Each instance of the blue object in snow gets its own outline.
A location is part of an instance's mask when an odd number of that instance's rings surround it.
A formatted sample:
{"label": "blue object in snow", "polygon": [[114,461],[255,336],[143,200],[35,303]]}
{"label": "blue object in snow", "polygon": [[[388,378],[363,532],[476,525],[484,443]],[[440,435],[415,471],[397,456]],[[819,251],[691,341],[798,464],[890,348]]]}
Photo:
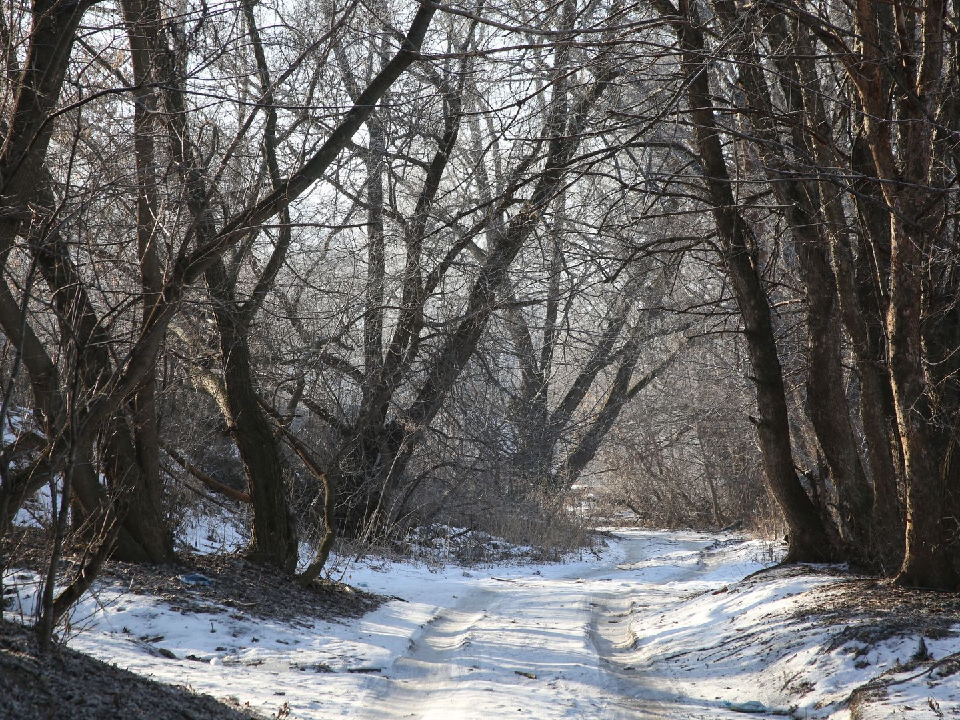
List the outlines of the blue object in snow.
{"label": "blue object in snow", "polygon": [[210,578],[198,573],[192,573],[180,577],[180,580],[187,585],[206,586],[210,586],[213,582]]}

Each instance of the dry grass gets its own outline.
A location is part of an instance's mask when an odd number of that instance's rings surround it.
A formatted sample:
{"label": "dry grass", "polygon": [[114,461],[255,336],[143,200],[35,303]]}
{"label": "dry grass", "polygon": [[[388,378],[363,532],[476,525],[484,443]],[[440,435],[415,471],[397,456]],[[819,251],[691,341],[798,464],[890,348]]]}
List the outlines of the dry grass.
{"label": "dry grass", "polygon": [[951,628],[960,622],[960,596],[953,593],[941,593],[901,587],[888,580],[872,578],[854,578],[819,588],[816,609],[807,614],[821,618],[823,622],[843,628],[839,631],[828,649],[833,649],[853,640],[869,645],[897,636],[940,638],[955,634]]}

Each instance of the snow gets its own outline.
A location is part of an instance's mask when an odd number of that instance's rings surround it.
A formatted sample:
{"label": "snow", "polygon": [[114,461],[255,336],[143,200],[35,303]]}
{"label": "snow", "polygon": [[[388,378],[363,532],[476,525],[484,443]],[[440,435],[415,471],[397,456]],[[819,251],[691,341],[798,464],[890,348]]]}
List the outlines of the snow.
{"label": "snow", "polygon": [[[396,598],[356,621],[328,621],[305,617],[291,623],[259,619],[232,607],[221,613],[187,613],[157,598],[131,594],[116,586],[100,586],[76,608],[71,618],[69,646],[146,676],[248,704],[266,715],[285,714],[294,718],[503,718],[741,718],[746,717],[849,718],[849,693],[882,673],[900,673],[905,681],[891,688],[889,699],[868,699],[858,710],[860,718],[929,718],[960,713],[960,681],[945,667],[928,674],[901,666],[916,652],[918,637],[896,637],[868,646],[853,641],[832,647],[837,628],[822,628],[804,611],[815,605],[817,592],[839,580],[825,573],[772,571],[756,579],[742,579],[769,565],[779,548],[730,536],[618,529],[605,551],[554,564],[519,564],[462,567],[370,558],[355,563],[335,558],[334,565],[349,584]],[[19,604],[4,615],[23,619],[31,614],[29,572],[10,570],[3,582],[18,579]],[[926,639],[934,659],[956,651],[957,638]]]}
{"label": "snow", "polygon": [[30,498],[22,505],[13,518],[13,524],[20,527],[43,528],[49,526],[51,514],[51,497],[49,485],[44,485],[34,496]]}
{"label": "snow", "polygon": [[35,617],[41,579],[37,573],[29,570],[12,568],[14,569],[4,569],[2,573],[3,597],[5,602],[3,618],[23,623]]}
{"label": "snow", "polygon": [[206,554],[219,553],[231,553],[241,549],[247,544],[249,532],[242,529],[237,519],[230,513],[216,514],[194,513],[183,518],[176,534],[177,539],[182,548]]}

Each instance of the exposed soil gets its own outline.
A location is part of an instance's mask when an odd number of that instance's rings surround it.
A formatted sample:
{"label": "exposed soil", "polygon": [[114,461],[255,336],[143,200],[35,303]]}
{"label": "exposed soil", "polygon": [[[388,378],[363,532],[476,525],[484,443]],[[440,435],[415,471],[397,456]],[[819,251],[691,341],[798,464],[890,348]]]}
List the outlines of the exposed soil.
{"label": "exposed soil", "polygon": [[855,578],[821,588],[818,592],[817,615],[825,623],[842,628],[827,649],[832,650],[854,639],[868,646],[895,636],[911,636],[937,639],[957,634],[954,629],[960,621],[960,598],[957,594],[927,591],[900,587],[890,581],[871,578]]}
{"label": "exposed soil", "polygon": [[825,585],[816,590],[816,601],[799,617],[803,619],[816,618],[819,623],[839,628],[834,641],[826,650],[832,650],[854,640],[870,645],[897,636],[912,636],[935,639],[957,634],[953,629],[960,623],[960,594],[937,592],[900,587],[889,580],[870,577],[852,577],[836,567],[814,567],[801,565],[774,568],[757,574],[757,578],[768,577],[770,573],[785,573],[820,574],[838,577],[838,582]]}
{"label": "exposed soil", "polygon": [[893,637],[901,636],[934,639],[957,635],[956,628],[960,622],[960,594],[915,589],[898,586],[888,579],[853,575],[841,566],[796,564],[775,566],[759,571],[741,581],[743,585],[763,582],[773,577],[789,577],[805,575],[818,575],[837,578],[837,582],[824,585],[815,590],[816,602],[807,604],[804,611],[796,615],[799,620],[816,620],[819,624],[838,628],[833,641],[825,650],[830,651],[853,641],[869,646]]}
{"label": "exposed soil", "polygon": [[[857,655],[865,655],[870,648],[888,639],[897,637],[916,638],[917,645],[913,656],[904,658],[895,668],[874,678],[851,692],[848,701],[852,717],[860,717],[871,705],[884,702],[891,688],[927,674],[931,688],[960,672],[960,652],[934,658],[927,650],[925,640],[957,637],[960,624],[960,594],[907,588],[896,585],[891,580],[853,575],[839,566],[780,565],[763,570],[745,579],[743,583],[762,582],[772,576],[784,577],[817,574],[838,579],[811,591],[816,601],[805,604],[805,609],[794,616],[800,621],[813,622],[834,629],[831,641],[824,646],[823,652],[829,652],[848,645],[859,648]],[[944,717],[930,699],[933,717]],[[793,687],[798,696],[804,694],[804,687]]]}
{"label": "exposed soil", "polygon": [[[180,566],[151,566],[111,562],[103,574],[102,581],[120,584],[135,594],[146,594],[159,598],[175,609],[196,613],[218,613],[233,608],[247,615],[294,623],[315,618],[329,619],[358,617],[378,607],[386,598],[363,591],[344,584],[320,579],[304,589],[289,576],[273,568],[251,564],[238,555],[181,555]],[[191,575],[199,575],[210,580],[209,584],[188,584]]]}
{"label": "exposed soil", "polygon": [[165,685],[99,661],[64,647],[55,647],[45,654],[38,653],[33,633],[20,625],[2,622],[0,626],[0,717],[60,720],[95,720],[110,718],[130,718],[214,720],[234,720],[263,717],[248,708],[227,705],[209,696],[195,693],[188,688]]}

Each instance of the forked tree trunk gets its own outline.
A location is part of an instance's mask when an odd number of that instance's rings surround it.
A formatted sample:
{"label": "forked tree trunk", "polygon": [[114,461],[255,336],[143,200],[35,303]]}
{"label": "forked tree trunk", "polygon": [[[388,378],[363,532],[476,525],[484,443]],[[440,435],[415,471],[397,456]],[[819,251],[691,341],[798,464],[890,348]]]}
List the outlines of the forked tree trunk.
{"label": "forked tree trunk", "polygon": [[[960,586],[960,579],[954,567],[955,554],[953,546],[954,519],[946,516],[954,489],[947,484],[955,480],[955,470],[949,467],[948,453],[952,440],[938,430],[923,369],[924,361],[921,337],[921,284],[916,269],[922,262],[920,247],[924,239],[909,231],[894,219],[894,248],[892,264],[891,303],[888,324],[890,328],[890,361],[900,434],[903,441],[905,473],[907,480],[906,507],[906,552],[897,582],[903,585],[955,590]],[[896,212],[910,212],[916,205],[897,207]]]}
{"label": "forked tree trunk", "polygon": [[226,276],[222,261],[218,261],[211,266],[206,275],[209,290],[214,300],[214,310],[218,330],[226,407],[222,408],[225,412],[228,427],[244,466],[253,507],[253,533],[246,554],[254,562],[273,565],[287,572],[294,573],[298,559],[298,545],[295,525],[288,508],[285,478],[279,439],[261,406],[254,382],[248,339],[249,328],[241,320],[232,294],[226,286]]}
{"label": "forked tree trunk", "polygon": [[[153,372],[147,374],[138,391],[140,400],[122,406],[107,419],[101,432],[98,447],[103,472],[110,486],[124,493],[123,505],[132,511],[122,516],[123,524],[115,554],[118,559],[134,561],[169,562],[174,559],[172,538],[166,526],[156,442],[156,418],[152,395]],[[70,256],[67,241],[56,233],[51,233],[37,249],[38,264],[52,294],[63,325],[63,336],[75,343],[83,389],[91,394],[113,370],[109,338]],[[88,469],[78,468],[75,472],[75,489],[87,515],[98,517],[104,512],[108,494],[93,487],[100,484]],[[44,168],[38,196],[51,210],[55,205],[49,174]],[[85,449],[77,451],[76,457],[92,460],[92,451]]]}

